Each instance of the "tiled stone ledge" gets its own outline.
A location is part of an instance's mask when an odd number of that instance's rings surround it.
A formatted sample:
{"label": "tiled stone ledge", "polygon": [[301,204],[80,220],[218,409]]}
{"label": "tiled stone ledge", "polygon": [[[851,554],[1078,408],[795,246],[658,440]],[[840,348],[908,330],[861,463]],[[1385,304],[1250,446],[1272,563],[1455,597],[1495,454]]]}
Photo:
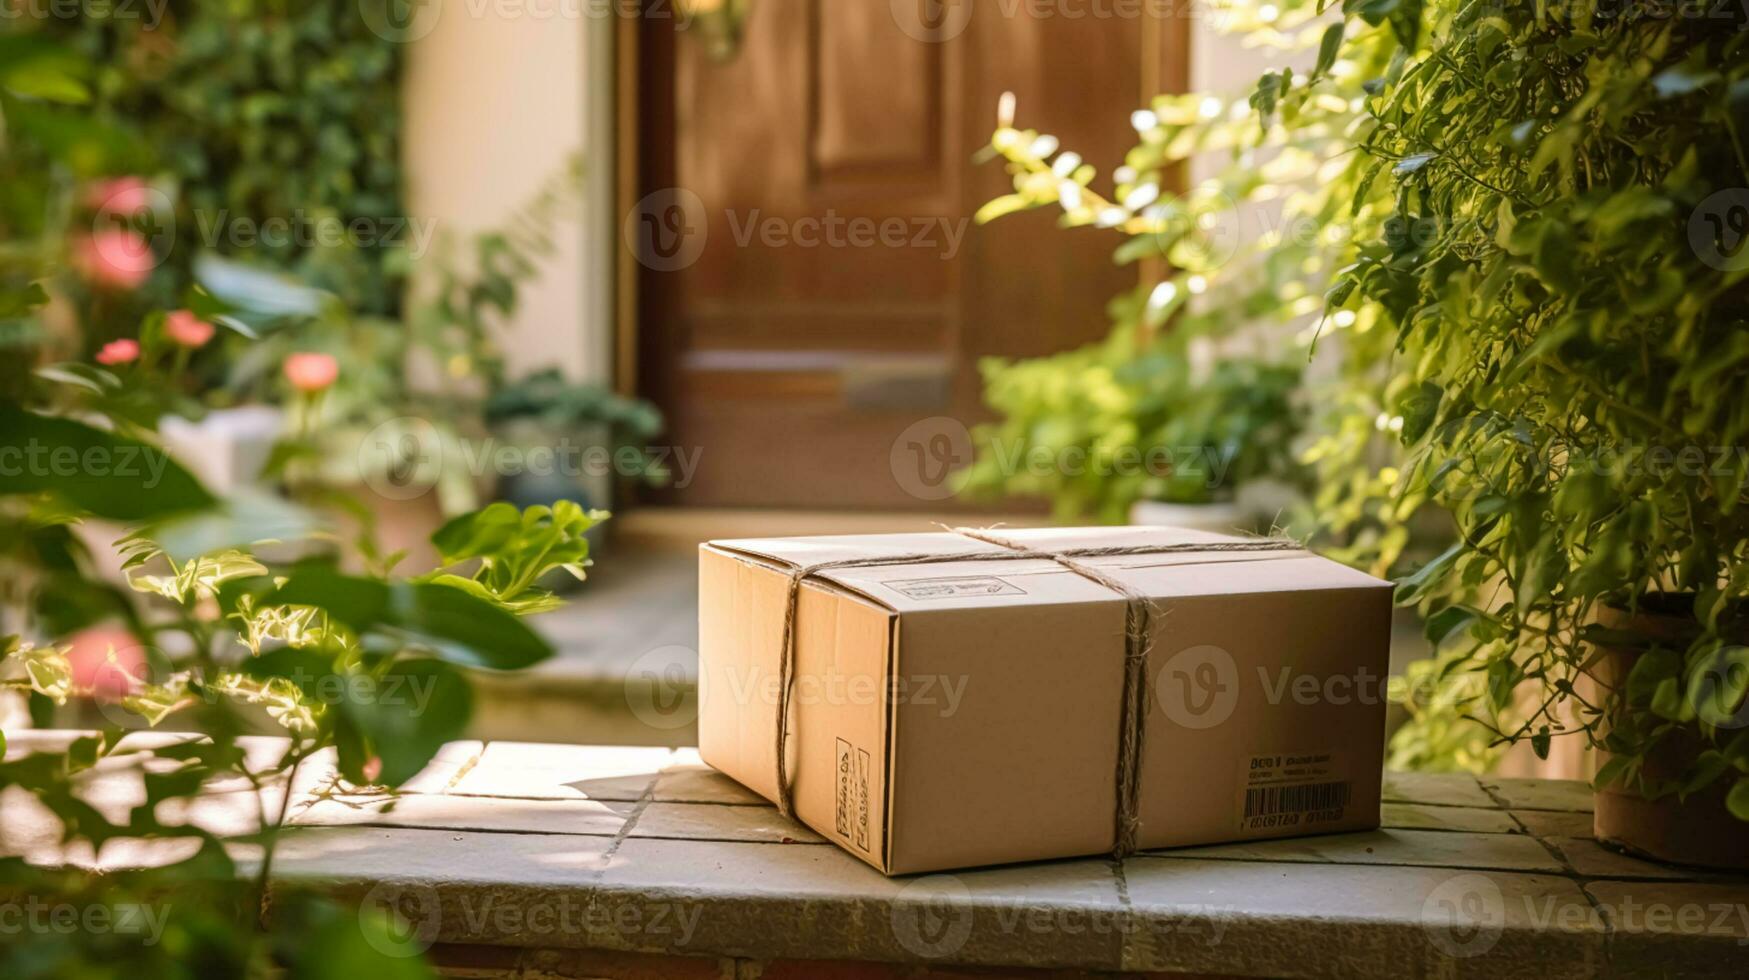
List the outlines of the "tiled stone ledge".
{"label": "tiled stone ledge", "polygon": [[[452,744],[400,797],[330,792],[320,765],[307,765],[293,786],[290,813],[304,831],[286,839],[275,865],[279,880],[317,881],[361,900],[393,903],[463,976],[536,971],[559,976],[726,975],[825,976],[850,961],[925,967],[938,976],[973,967],[1271,976],[1405,977],[1749,976],[1749,880],[1665,867],[1616,854],[1590,839],[1589,794],[1578,784],[1390,773],[1380,832],[1152,852],[1123,862],[1089,859],[887,880],[699,762],[690,750],[492,743]],[[0,797],[0,851],[109,867],[163,859],[162,848],[147,841],[107,847],[101,856],[59,853],[45,816],[12,793]],[[251,830],[255,796],[244,787],[201,799],[183,818],[230,836]],[[102,808],[133,805],[135,783],[119,762],[96,772],[91,794]],[[26,733],[13,739],[14,754],[70,736]],[[265,739],[248,744],[258,759],[271,758],[279,743]],[[146,748],[167,736],[146,736],[133,743]]]}

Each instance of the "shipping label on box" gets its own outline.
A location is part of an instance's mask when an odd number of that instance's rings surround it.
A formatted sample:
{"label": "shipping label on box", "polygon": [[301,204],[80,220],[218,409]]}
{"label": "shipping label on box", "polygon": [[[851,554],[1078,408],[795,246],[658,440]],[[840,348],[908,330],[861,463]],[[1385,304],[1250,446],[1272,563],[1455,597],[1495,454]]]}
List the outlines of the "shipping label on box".
{"label": "shipping label on box", "polygon": [[[1154,848],[1372,828],[1378,826],[1391,605],[1389,584],[1291,546],[1180,529],[1133,527],[924,534],[716,541],[700,551],[700,753],[707,762],[771,800],[791,803],[796,818],[885,873],[895,874],[1111,852],[1131,825],[1136,848]],[[786,705],[784,785],[779,789],[779,705]]]}

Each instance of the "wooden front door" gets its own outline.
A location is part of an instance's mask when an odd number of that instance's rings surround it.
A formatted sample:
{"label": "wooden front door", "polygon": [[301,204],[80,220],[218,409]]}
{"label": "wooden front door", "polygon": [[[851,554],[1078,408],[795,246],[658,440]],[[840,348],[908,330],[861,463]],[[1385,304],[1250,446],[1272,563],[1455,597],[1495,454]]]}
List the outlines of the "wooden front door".
{"label": "wooden front door", "polygon": [[1109,173],[1135,138],[1127,119],[1146,89],[1182,79],[1183,21],[1085,13],[1127,7],[1067,0],[1048,5],[992,0],[751,0],[738,49],[727,57],[668,18],[645,18],[637,31],[639,185],[630,196],[621,243],[637,258],[637,385],[667,412],[673,444],[700,455],[690,483],[666,492],[666,501],[697,505],[829,508],[939,508],[947,504],[946,471],[970,460],[966,428],[981,419],[977,360],[988,355],[1029,356],[1069,349],[1106,333],[1105,302],[1135,278],[1109,260],[1115,240],[1102,232],[1060,232],[1051,213],[1031,213],[979,228],[969,218],[981,203],[1010,189],[1001,165],[972,159],[990,137],[1001,92],[1017,94],[1019,125],[1054,134]]}

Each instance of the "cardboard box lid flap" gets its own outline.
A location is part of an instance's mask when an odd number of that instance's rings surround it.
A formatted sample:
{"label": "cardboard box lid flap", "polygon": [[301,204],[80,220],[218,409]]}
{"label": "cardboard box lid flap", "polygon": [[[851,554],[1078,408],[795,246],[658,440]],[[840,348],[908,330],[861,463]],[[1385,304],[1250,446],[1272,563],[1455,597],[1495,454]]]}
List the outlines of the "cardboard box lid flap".
{"label": "cardboard box lid flap", "polygon": [[[713,540],[706,543],[711,547],[795,567],[867,558],[901,558],[908,555],[937,555],[1001,553],[1008,549],[949,531],[911,533]],[[1104,547],[1173,546],[1202,543],[1231,543],[1249,540],[1240,537],[1179,528],[1120,526],[1100,528],[1071,528],[991,529],[991,534],[1037,550],[1054,551]],[[818,574],[832,579],[832,569]]]}
{"label": "cardboard box lid flap", "polygon": [[[902,558],[909,555],[968,555],[964,561],[883,564],[823,569],[813,575],[895,611],[920,611],[1009,602],[1057,602],[1122,601],[1119,595],[1047,559],[1016,558],[1002,547],[949,532],[909,534],[724,540],[709,542],[711,547],[792,567],[867,558]],[[1187,552],[1083,558],[1086,563],[1115,571],[1146,593],[1161,596],[1246,592],[1245,579],[1254,579],[1257,592],[1299,587],[1336,588],[1380,584],[1374,579],[1303,551],[1279,552]],[[1215,545],[1256,540],[1217,533],[1162,527],[996,529],[991,533],[1037,551],[1058,551],[1112,547]],[[1278,567],[1266,573],[1256,563],[1268,562]]]}
{"label": "cardboard box lid flap", "polygon": [[1003,551],[1000,547],[948,533],[918,533],[913,534],[823,536],[814,537],[711,540],[708,545],[718,549],[755,557],[794,567],[863,558],[896,557],[917,554],[931,555]]}

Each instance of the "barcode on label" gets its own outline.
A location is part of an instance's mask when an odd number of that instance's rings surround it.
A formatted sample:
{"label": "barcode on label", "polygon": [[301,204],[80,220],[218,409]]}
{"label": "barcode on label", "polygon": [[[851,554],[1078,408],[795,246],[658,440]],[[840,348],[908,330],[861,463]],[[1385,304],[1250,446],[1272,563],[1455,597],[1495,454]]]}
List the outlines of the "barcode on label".
{"label": "barcode on label", "polygon": [[1288,786],[1272,786],[1247,789],[1245,803],[1245,818],[1249,818],[1279,814],[1341,809],[1349,802],[1352,792],[1350,784],[1344,781]]}

